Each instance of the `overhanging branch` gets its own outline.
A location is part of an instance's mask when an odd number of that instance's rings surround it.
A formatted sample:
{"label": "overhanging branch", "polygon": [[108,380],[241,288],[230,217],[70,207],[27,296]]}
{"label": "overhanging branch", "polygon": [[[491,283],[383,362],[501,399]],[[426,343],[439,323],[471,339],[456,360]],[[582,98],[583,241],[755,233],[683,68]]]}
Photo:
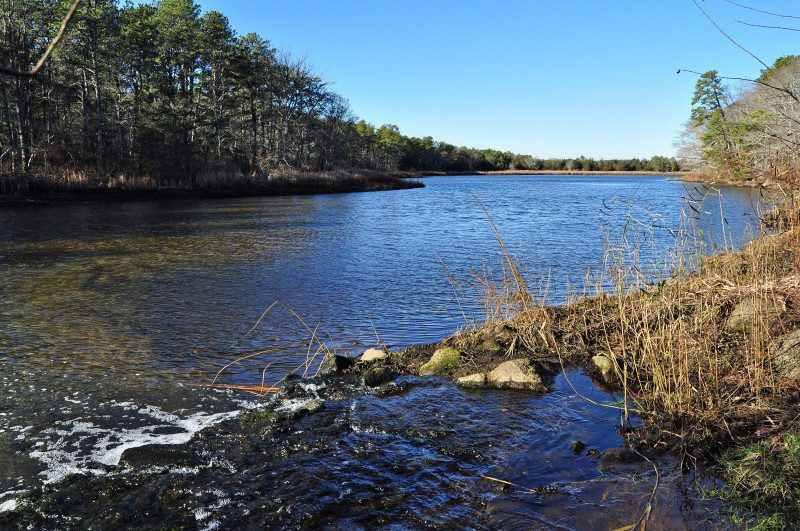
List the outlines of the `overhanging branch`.
{"label": "overhanging branch", "polygon": [[30,71],[19,71],[0,65],[0,73],[21,77],[34,77],[41,69],[65,33],[67,27],[81,0],[75,0],[71,8],[65,17],[59,31],[35,66]]}

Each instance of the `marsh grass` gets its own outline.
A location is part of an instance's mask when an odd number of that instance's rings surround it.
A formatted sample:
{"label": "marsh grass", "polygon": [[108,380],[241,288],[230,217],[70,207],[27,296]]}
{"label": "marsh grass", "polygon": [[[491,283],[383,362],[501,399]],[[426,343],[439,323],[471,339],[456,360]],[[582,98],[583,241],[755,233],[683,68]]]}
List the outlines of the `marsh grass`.
{"label": "marsh grass", "polygon": [[19,175],[15,174],[0,174],[0,196],[16,197],[66,195],[94,195],[103,196],[123,193],[153,196],[175,194],[202,193],[250,193],[262,195],[276,195],[368,191],[420,187],[420,183],[403,179],[392,173],[358,169],[344,169],[318,172],[302,171],[294,168],[284,167],[261,173],[246,174],[234,168],[209,166],[188,177],[181,178],[166,176],[156,178],[146,175],[130,174],[122,172],[103,174],[87,169],[63,169],[46,174]]}
{"label": "marsh grass", "polygon": [[[689,197],[679,228],[670,231],[675,241],[667,254],[659,254],[654,247],[653,230],[666,230],[660,216],[635,208],[635,197],[616,201],[607,208],[608,221],[600,226],[607,246],[602,267],[588,271],[582,291],[574,290],[562,306],[549,305],[549,279],[510,254],[487,211],[486,215],[501,247],[499,276],[488,266],[473,274],[487,322],[460,331],[453,338],[454,344],[473,349],[501,321],[516,330],[516,343],[533,356],[555,356],[564,364],[588,364],[590,358],[599,354],[612,359],[625,399],[613,406],[645,419],[643,441],[672,440],[688,457],[700,452],[713,459],[721,450],[730,449],[721,457],[732,485],[726,492],[753,510],[777,510],[776,514],[760,519],[760,529],[778,529],[800,520],[800,434],[795,421],[800,417],[800,389],[796,382],[787,382],[772,357],[774,340],[800,327],[800,208],[797,190],[784,195],[773,210],[755,205],[764,224],[758,236],[736,251],[730,229],[723,218],[714,242],[701,228],[700,220],[710,197]],[[758,455],[759,473],[753,471],[754,455]]]}
{"label": "marsh grass", "polygon": [[[499,276],[488,267],[474,274],[488,322],[483,328],[507,321],[519,335],[517,342],[531,352],[555,354],[566,360],[587,362],[591,356],[604,355],[612,360],[626,396],[625,411],[664,421],[689,444],[701,444],[748,422],[773,407],[776,399],[786,394],[770,353],[770,342],[799,325],[800,273],[797,268],[798,207],[796,194],[786,196],[777,217],[781,220],[769,235],[764,233],[739,251],[734,251],[730,231],[723,219],[718,236],[718,255],[698,222],[709,197],[689,198],[679,229],[671,230],[675,243],[665,256],[654,249],[653,230],[665,230],[661,216],[635,208],[635,196],[607,205],[608,222],[600,225],[607,245],[603,266],[587,273],[582,293],[561,306],[549,306],[549,282],[509,253],[500,234],[487,214],[502,250]],[[746,303],[752,308],[740,328],[732,326],[732,315]],[[461,339],[468,340],[470,330],[461,330]]]}

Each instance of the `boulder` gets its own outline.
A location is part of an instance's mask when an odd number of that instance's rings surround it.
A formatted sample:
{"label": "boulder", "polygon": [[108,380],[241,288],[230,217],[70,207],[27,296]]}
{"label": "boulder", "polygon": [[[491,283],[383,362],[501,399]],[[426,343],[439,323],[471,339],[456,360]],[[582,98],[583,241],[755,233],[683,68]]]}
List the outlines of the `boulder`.
{"label": "boulder", "polygon": [[370,348],[364,352],[364,354],[360,357],[361,361],[370,361],[387,357],[386,352],[378,349]]}
{"label": "boulder", "polygon": [[539,367],[527,359],[515,359],[503,363],[487,374],[487,381],[488,385],[496,388],[517,389],[523,389],[546,393],[547,389],[543,382]]}
{"label": "boulder", "polygon": [[785,379],[789,381],[800,382],[800,328],[791,333],[783,336],[772,343],[770,347],[775,365]]}
{"label": "boulder", "polygon": [[388,371],[382,368],[374,368],[362,374],[359,378],[359,384],[368,387],[376,387],[389,382],[394,379],[394,376]]}
{"label": "boulder", "polygon": [[599,374],[602,381],[607,384],[610,384],[617,381],[617,376],[614,361],[609,357],[602,355],[597,355],[591,358],[591,363]]}
{"label": "boulder", "polygon": [[462,387],[471,388],[476,388],[485,387],[487,382],[487,373],[476,373],[471,375],[461,377],[457,379],[456,384]]}
{"label": "boulder", "polygon": [[322,375],[345,371],[346,370],[354,365],[356,361],[354,358],[339,355],[335,355],[327,358],[323,363],[318,373]]}
{"label": "boulder", "polygon": [[755,327],[763,324],[767,326],[773,321],[780,316],[784,309],[779,303],[771,299],[757,296],[752,296],[744,299],[735,307],[728,319],[725,326],[729,332],[736,332],[749,333],[753,331]]}
{"label": "boulder", "polygon": [[429,361],[421,366],[419,370],[419,375],[435,375],[456,366],[460,360],[461,353],[457,350],[452,348],[443,348],[435,351],[433,355]]}

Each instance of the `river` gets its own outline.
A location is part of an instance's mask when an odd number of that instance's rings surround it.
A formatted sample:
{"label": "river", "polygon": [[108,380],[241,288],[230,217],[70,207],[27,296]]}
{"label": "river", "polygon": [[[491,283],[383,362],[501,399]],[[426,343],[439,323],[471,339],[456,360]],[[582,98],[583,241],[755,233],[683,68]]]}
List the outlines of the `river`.
{"label": "river", "polygon": [[[700,199],[708,190],[651,176],[466,176],[426,178],[426,188],[400,191],[318,196],[61,205],[0,209],[0,357],[4,366],[0,378],[0,508],[10,508],[21,491],[76,471],[101,470],[116,463],[125,448],[151,442],[182,442],[197,430],[258,404],[243,394],[203,387],[230,361],[256,352],[269,351],[224,370],[218,382],[251,386],[261,382],[263,368],[273,360],[264,377],[271,383],[297,366],[297,356],[316,349],[310,328],[327,344],[357,354],[382,342],[393,348],[436,341],[482,315],[469,284],[473,271],[498,266],[501,249],[487,212],[511,252],[524,258],[534,279],[543,280],[543,298],[557,304],[581,289],[588,272],[600,268],[610,239],[636,232],[657,261],[667,257],[684,214],[697,218],[710,248],[741,244],[757,225],[754,194],[728,187],[687,208],[687,199]],[[600,441],[615,440],[612,414],[583,406],[558,424],[558,434],[534,439],[543,457],[558,454],[577,425],[606,423],[605,433],[591,436]],[[535,408],[562,408],[567,394],[563,381],[558,391]],[[500,448],[495,467],[511,466],[500,463],[530,441]],[[457,302],[450,278],[459,280],[465,291]],[[404,400],[417,400],[429,400],[430,391],[419,391]],[[522,431],[541,428],[543,420],[532,419]],[[261,320],[263,311],[280,300]]]}

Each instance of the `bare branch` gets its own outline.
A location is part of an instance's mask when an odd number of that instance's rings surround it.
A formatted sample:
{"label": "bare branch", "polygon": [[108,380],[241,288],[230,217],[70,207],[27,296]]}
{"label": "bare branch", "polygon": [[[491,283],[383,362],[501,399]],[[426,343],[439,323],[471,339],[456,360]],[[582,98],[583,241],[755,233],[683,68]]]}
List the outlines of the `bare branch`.
{"label": "bare branch", "polygon": [[[778,87],[757,79],[753,79],[737,77],[721,76],[717,76],[721,79],[744,81],[762,85],[787,94],[796,101],[800,102],[800,99],[790,90],[784,87]],[[699,72],[687,69],[679,69],[677,73],[686,72],[692,73],[700,76],[704,75]]]}
{"label": "bare branch", "polygon": [[34,77],[41,69],[65,33],[67,27],[81,0],[75,0],[71,8],[65,17],[59,31],[33,69],[29,71],[19,71],[0,65],[0,73],[21,77]]}
{"label": "bare branch", "polygon": [[761,10],[735,2],[731,0],[724,0],[727,2],[742,8],[754,11],[761,13],[784,18],[789,18],[800,19],[800,16],[795,16],[782,14],[766,11]]}
{"label": "bare branch", "polygon": [[755,24],[745,22],[737,20],[738,23],[749,26],[770,29],[774,29],[792,31],[800,31],[800,29],[794,28],[785,27],[771,26]]}
{"label": "bare branch", "polygon": [[742,46],[726,33],[700,6],[696,0],[692,0],[696,6],[712,23],[719,31],[735,45],[755,59],[767,69],[769,68],[764,62],[748,50]]}

